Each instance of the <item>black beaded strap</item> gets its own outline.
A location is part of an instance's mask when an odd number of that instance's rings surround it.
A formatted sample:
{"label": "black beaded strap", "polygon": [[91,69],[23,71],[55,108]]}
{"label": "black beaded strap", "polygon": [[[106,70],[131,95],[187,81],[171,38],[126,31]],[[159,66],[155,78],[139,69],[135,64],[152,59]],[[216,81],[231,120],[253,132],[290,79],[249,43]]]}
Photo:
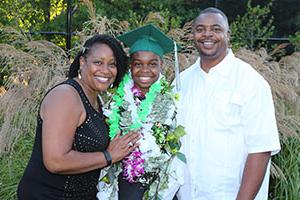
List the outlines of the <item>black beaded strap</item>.
{"label": "black beaded strap", "polygon": [[112,163],[112,158],[110,154],[107,150],[104,150],[103,152],[106,160],[107,162],[107,166],[110,166]]}

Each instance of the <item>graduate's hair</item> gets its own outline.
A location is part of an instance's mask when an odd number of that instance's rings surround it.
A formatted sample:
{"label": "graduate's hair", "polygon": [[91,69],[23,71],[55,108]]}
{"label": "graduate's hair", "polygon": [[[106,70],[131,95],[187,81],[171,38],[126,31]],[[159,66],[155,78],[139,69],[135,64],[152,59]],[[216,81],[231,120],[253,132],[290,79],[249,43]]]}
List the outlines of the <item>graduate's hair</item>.
{"label": "graduate's hair", "polygon": [[80,51],[76,56],[69,69],[68,78],[73,78],[78,76],[80,67],[80,57],[82,56],[86,58],[92,50],[92,47],[97,44],[105,44],[109,46],[111,48],[116,59],[117,71],[117,75],[115,80],[113,84],[114,87],[118,86],[121,81],[126,73],[127,73],[128,67],[128,58],[121,45],[118,41],[118,40],[113,37],[109,35],[103,34],[102,35],[98,34],[89,39],[84,43],[83,47]]}

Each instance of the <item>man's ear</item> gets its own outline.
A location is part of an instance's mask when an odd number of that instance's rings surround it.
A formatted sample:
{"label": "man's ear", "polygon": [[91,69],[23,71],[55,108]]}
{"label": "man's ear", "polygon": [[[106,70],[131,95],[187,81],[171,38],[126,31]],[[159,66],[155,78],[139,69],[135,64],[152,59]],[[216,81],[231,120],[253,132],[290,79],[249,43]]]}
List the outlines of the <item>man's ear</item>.
{"label": "man's ear", "polygon": [[231,34],[230,30],[228,30],[226,36],[227,36],[226,39],[227,44],[230,44],[230,40]]}
{"label": "man's ear", "polygon": [[231,34],[230,28],[229,30],[228,28],[227,35],[228,40],[230,40]]}

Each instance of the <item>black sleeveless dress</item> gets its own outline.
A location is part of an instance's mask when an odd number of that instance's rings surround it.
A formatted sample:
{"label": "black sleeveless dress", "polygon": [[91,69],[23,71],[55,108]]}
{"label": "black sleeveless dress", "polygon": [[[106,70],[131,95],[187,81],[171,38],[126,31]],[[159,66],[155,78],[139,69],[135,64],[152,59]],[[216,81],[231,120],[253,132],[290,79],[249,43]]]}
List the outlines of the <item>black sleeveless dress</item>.
{"label": "black sleeveless dress", "polygon": [[[70,175],[65,175],[53,174],[46,169],[43,162],[42,153],[42,126],[43,122],[39,114],[38,117],[35,141],[32,154],[30,160],[18,187],[18,199],[23,200],[87,200],[96,199],[97,190],[96,185],[97,185],[100,172],[100,169],[95,170],[80,174]],[[74,79],[69,79],[61,84],[68,84],[74,87],[79,94],[86,111],[86,120],[76,130],[72,149],[82,152],[89,152],[104,151],[107,147],[109,143],[108,129],[105,123],[103,114],[96,111],[89,102],[80,85]]]}

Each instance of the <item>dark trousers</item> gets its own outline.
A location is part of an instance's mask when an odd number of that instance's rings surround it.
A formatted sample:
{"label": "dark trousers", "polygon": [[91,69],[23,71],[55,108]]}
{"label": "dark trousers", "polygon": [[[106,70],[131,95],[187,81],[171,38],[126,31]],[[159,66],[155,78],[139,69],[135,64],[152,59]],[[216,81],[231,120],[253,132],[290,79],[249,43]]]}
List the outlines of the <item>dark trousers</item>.
{"label": "dark trousers", "polygon": [[[142,200],[143,196],[147,189],[146,187],[142,186],[142,184],[140,183],[130,183],[123,179],[121,174],[118,179],[118,183],[119,189],[118,196],[119,200]],[[173,199],[173,200],[177,200],[177,199],[176,195]]]}
{"label": "dark trousers", "polygon": [[147,189],[146,187],[143,187],[141,183],[130,183],[123,179],[121,174],[118,179],[119,186],[119,190],[118,194],[119,200],[142,200],[142,198],[144,194]]}

